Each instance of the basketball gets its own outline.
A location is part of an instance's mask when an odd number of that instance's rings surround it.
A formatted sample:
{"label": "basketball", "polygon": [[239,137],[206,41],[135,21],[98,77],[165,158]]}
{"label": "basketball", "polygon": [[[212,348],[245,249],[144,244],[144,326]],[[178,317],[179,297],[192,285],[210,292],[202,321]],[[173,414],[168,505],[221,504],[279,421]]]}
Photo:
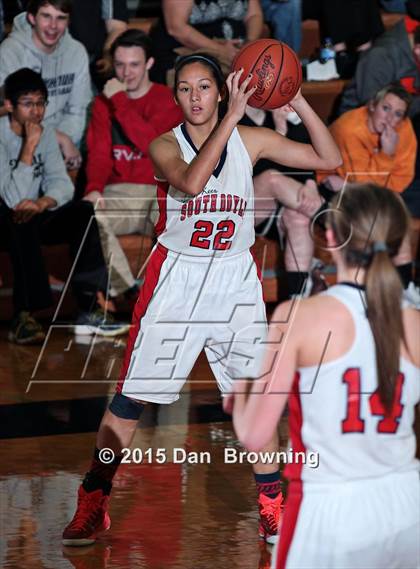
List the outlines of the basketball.
{"label": "basketball", "polygon": [[250,73],[253,77],[248,87],[257,86],[255,92],[248,101],[249,106],[268,110],[280,107],[290,102],[299,90],[302,80],[301,64],[295,52],[284,43],[273,39],[259,39],[244,46],[235,58],[232,65],[232,71],[236,71],[243,67],[244,70],[241,79],[245,79]]}

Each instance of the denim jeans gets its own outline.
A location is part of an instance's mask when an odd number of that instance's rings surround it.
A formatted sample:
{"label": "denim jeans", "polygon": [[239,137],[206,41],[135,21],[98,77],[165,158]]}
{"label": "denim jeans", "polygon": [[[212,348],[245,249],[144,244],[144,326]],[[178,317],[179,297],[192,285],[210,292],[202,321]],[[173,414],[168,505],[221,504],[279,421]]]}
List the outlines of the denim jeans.
{"label": "denim jeans", "polygon": [[301,13],[301,0],[261,0],[261,4],[263,11],[265,20],[272,26],[274,37],[290,46],[294,51],[299,52],[301,45],[302,32],[301,29],[302,24]]}
{"label": "denim jeans", "polygon": [[405,1],[406,0],[381,0],[381,6],[385,11],[389,12],[404,13],[406,12]]}

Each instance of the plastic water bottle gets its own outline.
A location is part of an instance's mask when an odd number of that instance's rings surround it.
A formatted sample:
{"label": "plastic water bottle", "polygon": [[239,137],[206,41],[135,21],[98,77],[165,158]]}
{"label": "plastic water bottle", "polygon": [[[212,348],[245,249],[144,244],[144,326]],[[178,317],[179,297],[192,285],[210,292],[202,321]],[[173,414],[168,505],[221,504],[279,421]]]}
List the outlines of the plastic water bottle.
{"label": "plastic water bottle", "polygon": [[332,41],[332,39],[328,37],[329,38],[325,38],[320,50],[320,55],[319,60],[320,58],[321,63],[326,63],[327,61],[331,59],[335,59],[335,52],[334,47]]}

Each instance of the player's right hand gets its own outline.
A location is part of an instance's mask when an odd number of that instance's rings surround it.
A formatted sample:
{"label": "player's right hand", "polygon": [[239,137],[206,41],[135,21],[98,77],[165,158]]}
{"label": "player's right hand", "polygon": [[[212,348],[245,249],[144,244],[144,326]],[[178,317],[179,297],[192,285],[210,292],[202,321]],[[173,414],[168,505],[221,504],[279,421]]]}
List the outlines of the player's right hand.
{"label": "player's right hand", "polygon": [[303,98],[302,92],[301,88],[299,88],[296,94],[290,102],[289,100],[288,106],[290,106],[291,110],[297,111],[296,106],[300,103]]}
{"label": "player's right hand", "polygon": [[252,78],[251,74],[242,81],[241,85],[238,84],[243,73],[242,67],[240,70],[231,72],[226,79],[226,84],[228,89],[229,95],[228,109],[227,113],[234,117],[237,123],[244,116],[248,100],[253,94],[257,88],[257,84],[247,90],[249,84]]}

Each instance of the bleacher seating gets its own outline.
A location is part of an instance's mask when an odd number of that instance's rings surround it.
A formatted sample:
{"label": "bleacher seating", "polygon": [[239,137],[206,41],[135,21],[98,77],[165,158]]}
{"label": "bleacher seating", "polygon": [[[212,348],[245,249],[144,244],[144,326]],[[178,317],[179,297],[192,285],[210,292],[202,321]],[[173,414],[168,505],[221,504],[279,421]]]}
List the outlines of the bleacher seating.
{"label": "bleacher seating", "polygon": [[[275,240],[258,237],[253,248],[253,252],[262,270],[264,297],[267,302],[273,303],[286,296],[285,283],[278,279],[282,256],[279,245]],[[152,242],[150,238],[138,235],[126,235],[119,238],[123,249],[128,258],[132,272],[141,278],[152,248]],[[69,274],[70,266],[67,248],[63,246],[48,246],[47,264],[51,277],[51,282],[58,297],[61,293],[66,276]],[[0,320],[9,320],[12,316],[11,293],[12,276],[10,263],[6,253],[0,251]],[[413,219],[411,227],[411,240],[413,254],[418,266],[420,254],[420,219]],[[319,245],[316,239],[315,256],[321,260],[327,267],[331,264],[331,258],[328,252]],[[327,279],[330,283],[334,282],[334,272],[327,271]],[[65,311],[75,308],[67,300]]]}
{"label": "bleacher seating", "polygon": [[[324,81],[304,82],[302,89],[303,93],[313,107],[323,120],[327,121],[331,115],[335,103],[338,97],[344,88],[346,81],[340,80],[333,80],[329,81]],[[308,58],[315,54],[319,45],[319,28],[318,21],[314,20],[305,20],[302,24],[302,46],[299,54],[301,58]],[[147,33],[156,21],[156,17],[146,16],[148,17],[137,17],[130,20],[129,27],[141,29]],[[382,17],[384,24],[387,29],[393,26],[403,16],[400,14],[393,14],[383,13]]]}
{"label": "bleacher seating", "polygon": [[[263,285],[266,302],[276,302],[283,294],[279,291],[278,270],[281,260],[281,253],[278,243],[272,240],[259,237],[254,246],[254,252],[263,270]],[[302,92],[321,117],[326,121],[330,115],[336,100],[346,83],[343,79],[319,82],[304,82]],[[134,274],[140,272],[151,250],[152,244],[151,239],[136,235],[119,237],[123,248],[127,255]],[[47,263],[52,275],[51,279],[54,287],[59,293],[70,267],[68,262],[63,262],[68,256],[64,246],[48,247]],[[6,254],[0,251],[0,320],[11,319],[11,268]],[[319,32],[318,23],[313,20],[308,20],[302,23],[303,33],[302,47],[300,57],[309,57],[315,52],[319,44]],[[155,13],[152,9],[143,13],[140,8],[140,17],[136,17],[130,20],[129,27],[138,28],[148,32],[156,20]],[[420,251],[420,219],[413,219],[412,224],[412,247],[414,255],[418,259]],[[386,28],[392,27],[402,16],[397,14],[383,14],[383,20]],[[330,261],[329,254],[322,249],[317,247],[315,255],[328,265]]]}

